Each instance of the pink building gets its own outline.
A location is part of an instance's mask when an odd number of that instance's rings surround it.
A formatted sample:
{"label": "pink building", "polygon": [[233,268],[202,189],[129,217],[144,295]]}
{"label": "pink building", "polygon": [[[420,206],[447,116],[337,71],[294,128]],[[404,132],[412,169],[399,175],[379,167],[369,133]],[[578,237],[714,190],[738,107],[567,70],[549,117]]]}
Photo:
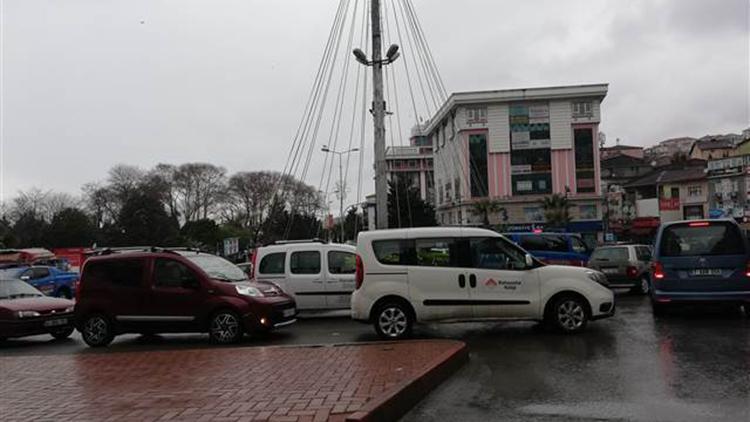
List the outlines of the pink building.
{"label": "pink building", "polygon": [[491,223],[507,227],[544,226],[541,202],[544,197],[555,193],[567,195],[572,203],[571,214],[576,224],[588,223],[588,229],[601,228],[601,208],[600,156],[597,139],[600,120],[600,105],[608,90],[607,84],[453,93],[425,128],[434,146],[435,187],[438,221],[444,224],[478,224],[482,219],[471,211],[474,201],[490,198],[500,203],[504,209],[489,218]]}

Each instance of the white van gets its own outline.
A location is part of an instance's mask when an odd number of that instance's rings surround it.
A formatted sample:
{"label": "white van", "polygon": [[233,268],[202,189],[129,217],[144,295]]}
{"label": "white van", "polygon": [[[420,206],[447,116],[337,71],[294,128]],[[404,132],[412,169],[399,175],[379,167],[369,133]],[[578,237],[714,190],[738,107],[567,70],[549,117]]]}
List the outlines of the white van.
{"label": "white van", "polygon": [[355,282],[355,256],[356,250],[354,246],[342,244],[330,244],[319,241],[288,241],[257,248],[252,258],[254,273],[252,279],[270,281],[295,298],[298,310],[325,310],[348,309]]}
{"label": "white van", "polygon": [[504,319],[544,321],[566,333],[579,332],[585,328],[588,321],[613,316],[615,309],[614,294],[607,286],[606,277],[600,272],[580,267],[544,265],[521,248],[498,233],[486,229],[434,227],[428,228],[370,231],[358,234],[356,288],[352,296],[352,319],[373,323],[376,331],[383,338],[395,339],[409,336],[413,323],[428,322]]}

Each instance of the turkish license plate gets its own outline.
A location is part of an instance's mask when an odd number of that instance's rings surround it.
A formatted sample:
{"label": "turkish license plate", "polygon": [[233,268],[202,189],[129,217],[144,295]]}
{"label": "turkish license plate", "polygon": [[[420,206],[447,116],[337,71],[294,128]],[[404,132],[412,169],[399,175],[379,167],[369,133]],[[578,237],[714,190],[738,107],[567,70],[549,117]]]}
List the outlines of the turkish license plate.
{"label": "turkish license plate", "polygon": [[295,313],[295,309],[293,308],[291,309],[287,309],[283,310],[283,316],[286,317],[290,317],[294,315]]}
{"label": "turkish license plate", "polygon": [[601,271],[605,274],[616,274],[618,271],[618,269],[616,268],[605,268]]}
{"label": "turkish license plate", "polygon": [[722,274],[722,270],[720,269],[694,269],[690,271],[690,275],[693,276],[718,276]]}
{"label": "turkish license plate", "polygon": [[68,323],[68,320],[63,318],[64,319],[54,319],[46,321],[42,324],[46,327],[55,327],[65,325]]}

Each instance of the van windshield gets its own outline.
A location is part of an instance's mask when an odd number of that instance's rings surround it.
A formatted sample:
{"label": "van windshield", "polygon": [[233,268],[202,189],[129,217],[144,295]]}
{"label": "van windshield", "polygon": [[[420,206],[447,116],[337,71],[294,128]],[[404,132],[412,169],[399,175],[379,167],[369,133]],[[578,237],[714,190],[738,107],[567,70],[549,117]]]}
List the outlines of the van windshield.
{"label": "van windshield", "polygon": [[236,282],[245,281],[249,280],[247,276],[239,267],[220,257],[206,254],[197,254],[199,255],[186,256],[188,259],[199,267],[211,277],[225,281]]}
{"label": "van windshield", "polygon": [[661,243],[660,255],[667,257],[692,256],[721,255],[740,255],[745,253],[745,247],[743,238],[738,228],[732,224],[724,223],[690,223],[671,226],[666,228],[663,233]]}

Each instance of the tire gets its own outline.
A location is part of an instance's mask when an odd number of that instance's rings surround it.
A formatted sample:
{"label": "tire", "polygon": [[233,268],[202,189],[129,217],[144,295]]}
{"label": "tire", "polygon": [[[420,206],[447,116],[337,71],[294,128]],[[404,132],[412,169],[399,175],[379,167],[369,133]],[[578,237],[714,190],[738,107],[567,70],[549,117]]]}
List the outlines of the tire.
{"label": "tire", "polygon": [[60,288],[57,292],[56,297],[61,298],[68,299],[72,299],[72,295],[70,289],[63,287],[64,288]]}
{"label": "tire", "polygon": [[215,344],[233,344],[239,342],[243,335],[242,324],[237,314],[231,311],[225,310],[227,311],[219,311],[212,316],[209,322],[209,331],[210,341]]}
{"label": "tire", "polygon": [[74,329],[73,327],[65,327],[67,328],[63,328],[52,331],[50,333],[55,339],[60,340],[67,339],[73,333]]}
{"label": "tire", "polygon": [[649,294],[651,289],[649,280],[645,277],[642,277],[639,281],[638,285],[634,286],[631,290],[632,293],[640,295],[645,295]]}
{"label": "tire", "polygon": [[388,302],[378,307],[373,323],[376,333],[383,339],[390,340],[394,340],[406,338],[410,336],[414,321],[411,310],[404,304],[397,302]]}
{"label": "tire", "polygon": [[93,314],[86,317],[81,326],[81,331],[84,342],[91,347],[106,347],[114,338],[114,334],[112,325],[109,319],[105,316],[101,314]]}
{"label": "tire", "polygon": [[584,299],[570,295],[566,295],[555,300],[548,314],[548,323],[558,331],[567,334],[572,334],[580,332],[586,328],[589,318],[587,310],[587,304]]}

